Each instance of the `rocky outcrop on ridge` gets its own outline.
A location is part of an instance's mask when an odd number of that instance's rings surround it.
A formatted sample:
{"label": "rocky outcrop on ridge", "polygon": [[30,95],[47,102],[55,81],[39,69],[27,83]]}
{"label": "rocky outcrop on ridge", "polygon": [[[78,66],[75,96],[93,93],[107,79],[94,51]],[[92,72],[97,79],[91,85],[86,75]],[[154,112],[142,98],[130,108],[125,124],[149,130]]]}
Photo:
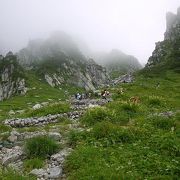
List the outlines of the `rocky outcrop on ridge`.
{"label": "rocky outcrop on ridge", "polygon": [[180,72],[180,68],[179,70],[180,64],[180,8],[178,8],[177,13],[178,14],[174,14],[170,12],[169,11],[166,15],[166,31],[164,35],[164,41],[158,42],[157,41],[155,49],[153,52],[151,57],[149,58],[148,63],[147,62],[145,69],[150,68],[150,69],[157,66],[162,69],[173,69],[177,71],[178,72]]}
{"label": "rocky outcrop on ridge", "polygon": [[51,37],[46,40],[38,40],[30,41],[27,47],[21,50],[18,54],[19,62],[26,68],[34,69],[38,75],[42,77],[50,86],[55,87],[63,85],[73,85],[84,88],[87,90],[94,90],[99,87],[109,82],[109,78],[106,72],[106,70],[91,59],[88,60],[80,51],[77,46],[70,37],[66,34],[62,32],[55,32]]}
{"label": "rocky outcrop on ridge", "polygon": [[0,57],[0,101],[10,98],[11,96],[16,94],[23,95],[26,93],[27,89],[25,86],[25,79],[23,75],[23,71],[19,64],[18,64],[16,56],[11,52],[9,52],[5,57],[1,56]]}

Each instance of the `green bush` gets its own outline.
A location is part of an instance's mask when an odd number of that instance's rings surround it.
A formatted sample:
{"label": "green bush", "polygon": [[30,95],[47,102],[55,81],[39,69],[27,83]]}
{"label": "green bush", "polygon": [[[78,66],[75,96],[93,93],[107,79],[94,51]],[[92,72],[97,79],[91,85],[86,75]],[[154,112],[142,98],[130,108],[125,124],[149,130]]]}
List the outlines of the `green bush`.
{"label": "green bush", "polygon": [[157,96],[149,96],[148,101],[148,105],[152,107],[155,107],[162,106],[162,98],[161,98]]}
{"label": "green bush", "polygon": [[[101,151],[97,148],[96,148],[89,146],[81,146],[79,147],[67,157],[67,159],[65,163],[65,171],[67,175],[68,173],[68,179],[72,180],[75,179],[110,179],[110,174],[115,174],[111,167],[106,166],[106,161],[104,160],[105,154],[104,156],[103,150]],[[69,173],[70,171],[70,175]]]}
{"label": "green bush", "polygon": [[168,133],[160,133],[152,136],[148,141],[149,146],[154,150],[161,153],[162,154],[170,156],[174,156],[179,157],[180,155],[180,141],[178,137],[174,136],[175,135],[170,132],[166,132]]}
{"label": "green bush", "polygon": [[129,129],[125,129],[121,127],[116,125],[109,122],[99,122],[101,123],[97,123],[93,128],[92,133],[95,139],[101,142],[102,145],[103,143],[103,146],[109,146],[113,144],[122,143],[130,143],[135,139],[133,134]]}
{"label": "green bush", "polygon": [[92,131],[93,135],[96,139],[105,138],[111,136],[114,132],[115,134],[116,128],[115,130],[115,125],[111,124],[113,123],[102,121],[104,122],[100,122],[98,123],[94,126]]}
{"label": "green bush", "polygon": [[88,136],[87,132],[82,132],[84,131],[81,132],[73,130],[69,132],[68,137],[68,144],[73,147],[77,146],[76,145],[84,140],[86,140],[87,136]]}
{"label": "green bush", "polygon": [[25,144],[25,151],[29,159],[30,158],[46,158],[53,154],[57,152],[59,148],[59,146],[56,141],[55,141],[49,137],[47,136],[37,136],[39,137],[35,137],[27,140]]}
{"label": "green bush", "polygon": [[9,126],[3,125],[5,124],[0,124],[0,133],[8,132],[12,130],[13,129]]}
{"label": "green bush", "polygon": [[150,120],[150,121],[155,128],[157,128],[165,130],[171,130],[171,128],[175,126],[175,120],[174,120],[171,118],[164,117],[158,116],[154,116],[156,117],[152,117]]}
{"label": "green bush", "polygon": [[133,103],[123,103],[121,107],[122,109],[123,110],[129,114],[136,113],[138,110],[138,105],[137,105]]}
{"label": "green bush", "polygon": [[107,105],[107,107],[111,110],[115,110],[117,112],[121,112],[119,111],[124,112],[125,112],[130,115],[134,113],[137,113],[140,109],[139,110],[139,105],[137,104],[125,102],[117,101],[113,102],[112,102]]}
{"label": "green bush", "polygon": [[44,161],[42,159],[36,158],[32,158],[34,159],[29,159],[24,161],[23,165],[25,170],[29,172],[33,169],[37,168],[38,169],[42,168],[44,165]]}
{"label": "green bush", "polygon": [[114,101],[116,102],[112,102],[107,105],[107,107],[111,113],[111,121],[117,123],[119,123],[121,125],[127,125],[127,124],[131,118],[133,118],[137,116],[135,115],[142,113],[139,105],[131,103],[124,102],[118,101]]}
{"label": "green bush", "polygon": [[111,115],[109,111],[105,108],[99,107],[96,108],[95,108],[88,110],[85,114],[85,115],[79,120],[83,123],[87,125],[93,125],[97,123],[97,122],[106,121],[111,121],[112,116]]}
{"label": "green bush", "polygon": [[20,174],[20,172],[18,172],[12,169],[8,168],[6,169],[5,167],[3,170],[0,166],[0,179],[3,180],[34,180],[37,178],[30,176],[32,177]]}

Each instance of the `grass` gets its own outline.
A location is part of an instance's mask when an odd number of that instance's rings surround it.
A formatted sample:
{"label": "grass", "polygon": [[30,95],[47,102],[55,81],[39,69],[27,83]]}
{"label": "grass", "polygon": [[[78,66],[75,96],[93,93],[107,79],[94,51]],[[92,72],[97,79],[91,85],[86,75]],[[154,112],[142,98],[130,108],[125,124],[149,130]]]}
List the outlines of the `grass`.
{"label": "grass", "polygon": [[67,112],[71,110],[70,107],[70,105],[66,103],[54,103],[56,104],[51,104],[47,106],[37,109],[33,110],[32,108],[31,110],[24,112],[26,113],[21,114],[20,117],[36,117],[45,116],[51,114],[51,115],[56,114],[63,113]]}
{"label": "grass", "polygon": [[104,121],[107,120],[107,121],[110,120],[111,116],[111,115],[107,110],[106,108],[102,107],[96,107],[98,108],[89,109],[86,113],[86,114],[79,120],[83,123],[87,125],[93,125],[97,123],[98,122]]}
{"label": "grass", "polygon": [[[73,86],[63,85],[60,89],[58,88],[54,88],[50,86],[45,82],[37,76],[33,73],[35,72],[27,71],[29,72],[26,72],[27,85],[29,89],[26,95],[24,96],[15,96],[9,99],[2,102],[0,102],[0,120],[2,120],[13,117],[7,113],[11,110],[15,111],[15,112],[19,110],[24,110],[28,111],[32,106],[38,103],[47,102],[51,103],[54,102],[64,101],[71,95],[76,93],[77,92],[81,92],[82,90],[81,88],[71,87]],[[16,112],[16,116],[18,115]]]}
{"label": "grass", "polygon": [[[64,170],[68,179],[156,179],[178,179],[180,175],[180,113],[178,113],[180,101],[180,96],[179,92],[180,86],[180,75],[169,71],[159,76],[148,76],[137,75],[133,84],[124,84],[115,86],[108,89],[112,95],[114,100],[103,107],[94,108],[87,111],[80,120],[80,126],[85,127],[85,131],[77,131],[73,130],[68,133],[68,146],[75,148],[65,161]],[[44,139],[29,140],[29,147],[26,146],[26,152],[30,160],[26,162],[25,169],[29,170],[37,165],[41,168],[41,159],[47,158],[57,150],[57,146],[46,138]],[[35,117],[47,113],[51,113],[61,111],[60,107],[55,108],[48,107],[33,112]],[[59,126],[68,124],[70,120],[60,119],[58,123],[52,126]],[[162,112],[173,111],[173,116],[167,117],[161,116]],[[131,97],[139,97],[139,102],[136,103],[130,102]],[[2,131],[8,133],[9,129],[2,126]],[[39,130],[36,128],[27,128],[31,131]],[[119,88],[123,88],[124,92],[122,95]],[[46,130],[50,129],[52,125],[47,125]],[[68,129],[64,135],[67,137]],[[46,99],[38,100],[42,102]],[[64,105],[62,105],[62,110],[64,110]]]}
{"label": "grass", "polygon": [[[86,126],[87,130],[89,127],[91,131],[85,131],[81,132],[75,131],[70,132],[69,137],[69,145],[75,149],[66,160],[65,165],[65,172],[67,173],[68,179],[178,179],[180,175],[180,163],[179,159],[180,155],[180,132],[179,113],[176,112],[179,110],[180,98],[179,92],[180,84],[180,75],[172,72],[168,72],[162,76],[156,77],[151,77],[137,76],[136,81],[132,84],[125,84],[113,87],[110,91],[113,95],[114,101],[101,108],[96,108],[88,111],[81,119],[81,123]],[[165,117],[159,114],[159,113],[171,111],[175,114],[171,117]],[[130,98],[135,96],[139,97],[140,101],[137,103],[129,103]],[[120,88],[124,88],[124,94],[119,93]],[[160,84],[157,88],[157,83]]]}
{"label": "grass", "polygon": [[34,158],[32,159],[28,159],[23,162],[23,166],[25,171],[29,172],[34,169],[39,169],[43,167],[44,165],[44,160],[38,158]]}
{"label": "grass", "polygon": [[165,130],[169,130],[170,132],[171,128],[172,128],[176,126],[174,118],[163,117],[159,116],[154,116],[150,118],[149,119],[150,123],[156,128]]}
{"label": "grass", "polygon": [[37,136],[39,137],[35,137],[27,140],[25,144],[25,151],[28,158],[40,158],[44,159],[57,152],[59,148],[59,146],[56,141],[55,141],[49,137],[47,136]]}
{"label": "grass", "polygon": [[34,180],[38,179],[32,176],[26,175],[22,175],[22,173],[21,173],[9,168],[4,168],[0,167],[0,179],[3,180]]}
{"label": "grass", "polygon": [[0,133],[9,132],[13,129],[9,126],[3,125],[5,124],[0,124]]}

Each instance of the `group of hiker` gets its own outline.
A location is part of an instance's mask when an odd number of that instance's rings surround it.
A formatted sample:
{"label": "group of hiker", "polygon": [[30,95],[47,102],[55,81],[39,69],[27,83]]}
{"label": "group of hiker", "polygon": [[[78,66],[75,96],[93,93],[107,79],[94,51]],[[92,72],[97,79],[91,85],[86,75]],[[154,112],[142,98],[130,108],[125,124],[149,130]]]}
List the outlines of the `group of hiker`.
{"label": "group of hiker", "polygon": [[109,91],[107,91],[106,89],[102,91],[101,94],[102,99],[108,99],[106,98],[110,95]]}
{"label": "group of hiker", "polygon": [[89,93],[77,93],[76,95],[75,93],[75,98],[78,100],[86,99],[90,97],[92,95]]}
{"label": "group of hiker", "polygon": [[[75,99],[80,100],[84,99],[91,98],[91,96],[94,94],[91,93],[79,93],[79,92],[75,94]],[[98,97],[101,97],[103,99],[108,99],[106,98],[110,95],[109,91],[108,91],[105,89],[103,90],[99,93],[98,94],[94,93],[95,94],[93,95],[98,95]]]}

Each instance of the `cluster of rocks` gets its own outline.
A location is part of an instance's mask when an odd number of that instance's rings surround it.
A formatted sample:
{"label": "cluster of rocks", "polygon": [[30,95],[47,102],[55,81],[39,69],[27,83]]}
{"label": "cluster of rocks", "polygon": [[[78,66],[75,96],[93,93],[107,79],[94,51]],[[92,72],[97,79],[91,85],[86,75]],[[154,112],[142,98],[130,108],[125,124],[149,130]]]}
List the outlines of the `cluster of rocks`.
{"label": "cluster of rocks", "polygon": [[180,110],[175,110],[177,111],[172,112],[174,111],[168,111],[156,113],[149,114],[148,117],[152,117],[157,116],[165,118],[171,118],[175,116],[176,114],[180,112]]}
{"label": "cluster of rocks", "polygon": [[[61,177],[65,178],[65,174],[63,172],[63,164],[65,160],[66,157],[71,153],[72,149],[70,148],[65,148],[60,151],[60,152],[53,155],[50,158],[47,162],[47,164],[44,168],[38,169],[34,169],[29,173],[36,176],[37,176],[37,178],[45,180],[50,180],[57,179]],[[23,148],[19,146],[14,146],[16,147],[8,148],[2,148],[2,150],[0,152],[0,163],[4,166],[8,167],[12,167],[13,169],[20,170],[23,168],[23,161],[21,160],[25,159],[25,155],[23,151]]]}
{"label": "cluster of rocks", "polygon": [[65,174],[63,172],[63,164],[65,160],[65,158],[69,155],[72,150],[71,148],[64,148],[63,150],[58,153],[51,156],[49,161],[48,162],[47,168],[39,169],[34,169],[29,173],[34,175],[36,176],[40,179],[45,180],[49,180],[49,179],[53,180],[54,179],[65,178]]}
{"label": "cluster of rocks", "polygon": [[113,100],[109,98],[107,99],[87,99],[77,100],[75,99],[71,100],[72,108],[75,110],[83,110],[94,107],[98,106],[102,106],[111,101]]}
{"label": "cluster of rocks", "polygon": [[16,147],[8,148],[2,148],[0,152],[0,161],[3,166],[7,166],[20,160],[21,158],[22,160],[23,155],[23,151],[22,147],[18,146],[14,146]]}
{"label": "cluster of rocks", "polygon": [[[55,125],[54,128],[52,127],[51,131],[48,132],[44,130],[39,131],[27,132],[28,131],[22,132],[18,132],[14,128],[10,133],[8,138],[7,136],[7,141],[13,146],[6,148],[6,146],[1,145],[0,157],[0,161],[3,166],[10,167],[17,170],[23,170],[23,161],[26,157],[23,151],[23,144],[24,140],[32,138],[38,136],[48,136],[60,143],[64,145],[66,144],[66,138],[63,138],[59,132],[59,128],[57,130]],[[68,118],[72,120],[72,124],[69,124],[69,129],[75,129],[79,131],[85,130],[81,127],[79,127],[79,122],[77,121],[81,115],[82,116],[86,109],[92,107],[101,106],[112,100],[108,99],[86,99],[78,100],[74,99],[71,101],[72,109],[78,109],[78,110],[70,112],[60,114],[44,116],[44,117],[19,118],[9,119],[5,120],[5,124],[15,128],[22,127],[38,126],[50,123],[54,123],[60,121],[57,119],[64,118]],[[38,180],[47,180],[62,179],[66,179],[66,176],[63,170],[63,164],[67,156],[71,153],[72,149],[67,147],[66,147],[59,152],[53,155],[46,161],[44,168],[38,169],[34,169],[29,173],[36,176]]]}
{"label": "cluster of rocks", "polygon": [[41,131],[27,132],[20,133],[14,130],[12,131],[11,132],[9,138],[8,136],[8,141],[13,143],[19,141],[24,141],[24,140],[39,136],[46,136],[46,135],[57,141],[60,141],[61,137],[62,137],[60,133],[56,132],[48,132],[48,134],[45,130]]}
{"label": "cluster of rocks", "polygon": [[131,74],[127,74],[123,75],[113,80],[112,83],[114,85],[122,83],[132,83],[134,78],[133,77]]}
{"label": "cluster of rocks", "polygon": [[46,116],[38,117],[22,118],[17,118],[9,119],[5,120],[4,124],[6,125],[10,125],[12,127],[21,127],[38,126],[43,125],[51,123],[55,123],[58,122],[58,118],[70,118],[71,120],[75,120],[79,118],[83,113],[83,111],[73,111],[75,112],[70,112],[59,114],[51,115],[51,114]]}
{"label": "cluster of rocks", "polygon": [[169,111],[165,111],[167,112],[156,113],[149,115],[152,116],[159,116],[167,118],[169,118],[173,117],[176,113],[177,112]]}

